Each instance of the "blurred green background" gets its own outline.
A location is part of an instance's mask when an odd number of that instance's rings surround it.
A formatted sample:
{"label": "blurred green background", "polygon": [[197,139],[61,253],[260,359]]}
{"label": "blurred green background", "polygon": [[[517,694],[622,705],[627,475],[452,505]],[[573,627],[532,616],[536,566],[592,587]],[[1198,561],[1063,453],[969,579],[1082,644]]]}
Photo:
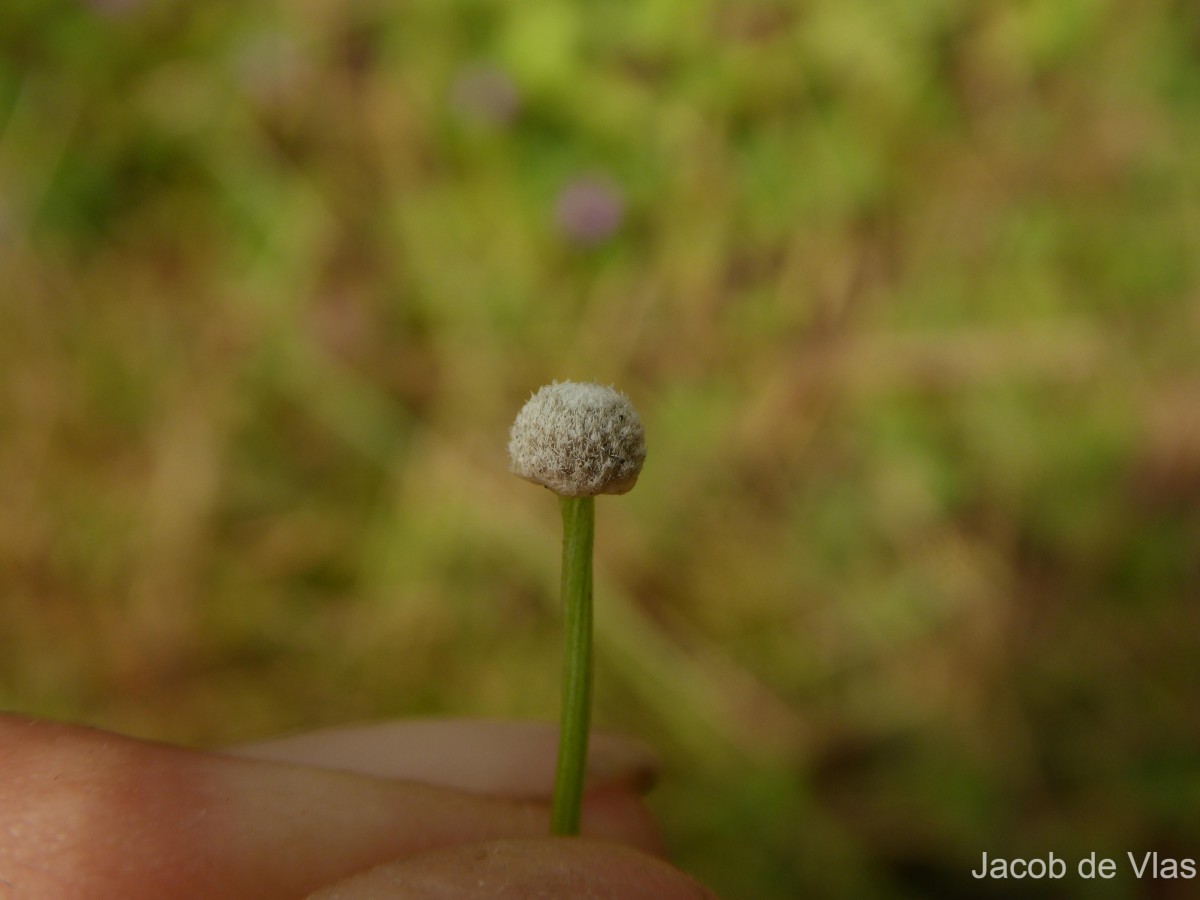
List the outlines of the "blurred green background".
{"label": "blurred green background", "polygon": [[[0,31],[0,706],[205,746],[335,723],[416,715],[557,716],[557,508],[551,495],[506,473],[507,426],[532,389],[555,378],[616,383],[642,411],[651,455],[636,491],[597,503],[598,722],[647,737],[668,765],[654,800],[676,860],[728,898],[1011,896],[1013,887],[970,880],[980,855],[1200,854],[1200,10],[1189,0],[682,2],[224,2],[4,0]],[[1196,883],[1138,882],[1125,871],[1111,883],[1022,884],[1022,896],[1193,897]]]}

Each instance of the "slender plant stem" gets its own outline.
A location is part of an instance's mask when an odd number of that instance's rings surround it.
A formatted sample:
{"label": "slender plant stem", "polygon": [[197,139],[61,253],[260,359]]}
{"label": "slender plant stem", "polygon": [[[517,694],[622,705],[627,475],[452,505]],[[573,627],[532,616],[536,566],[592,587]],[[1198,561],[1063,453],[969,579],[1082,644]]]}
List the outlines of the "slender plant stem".
{"label": "slender plant stem", "polygon": [[591,710],[592,666],[592,560],[594,533],[594,497],[559,497],[563,523],[562,580],[561,584],[565,637],[565,650],[559,748],[552,808],[551,833],[557,835],[576,835],[579,829]]}

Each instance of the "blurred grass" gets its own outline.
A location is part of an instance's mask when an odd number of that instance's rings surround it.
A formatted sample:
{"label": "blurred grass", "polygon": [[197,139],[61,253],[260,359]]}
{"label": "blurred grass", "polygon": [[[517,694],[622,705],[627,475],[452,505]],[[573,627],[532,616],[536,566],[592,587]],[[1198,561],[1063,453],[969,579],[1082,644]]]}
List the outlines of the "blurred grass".
{"label": "blurred grass", "polygon": [[[0,705],[204,746],[349,720],[425,714],[553,717],[557,697],[556,504],[505,472],[506,427],[531,389],[555,377],[614,382],[633,396],[647,425],[651,457],[637,490],[598,509],[599,720],[651,739],[669,763],[656,803],[679,862],[728,897],[979,895],[965,876],[980,855],[1146,851],[1195,857],[1200,845],[1200,681],[1200,18],[1193,3],[1069,0],[1041,3],[641,3],[615,7],[564,0],[260,5],[16,0],[0,11]],[[625,217],[614,234],[583,247],[554,216],[559,191],[597,173],[615,186]],[[1126,879],[1109,885],[1112,897],[1188,895]],[[1056,897],[1097,890],[1068,878]],[[481,70],[501,88],[463,88]]]}

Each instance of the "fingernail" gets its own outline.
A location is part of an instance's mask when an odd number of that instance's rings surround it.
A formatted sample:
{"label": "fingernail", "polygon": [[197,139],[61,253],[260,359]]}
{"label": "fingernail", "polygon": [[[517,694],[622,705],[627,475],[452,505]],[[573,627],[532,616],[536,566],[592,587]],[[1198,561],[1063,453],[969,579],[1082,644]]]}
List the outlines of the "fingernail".
{"label": "fingernail", "polygon": [[643,794],[649,791],[657,781],[661,766],[657,757],[649,747],[639,742],[627,738],[595,740],[590,748],[586,768],[586,786],[588,790],[600,787],[618,785],[626,787]]}

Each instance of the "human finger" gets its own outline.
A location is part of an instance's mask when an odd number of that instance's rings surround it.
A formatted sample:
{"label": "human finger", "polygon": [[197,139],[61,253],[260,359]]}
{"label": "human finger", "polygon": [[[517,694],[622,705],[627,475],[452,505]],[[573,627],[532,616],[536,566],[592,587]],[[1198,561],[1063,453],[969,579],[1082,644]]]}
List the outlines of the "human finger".
{"label": "human finger", "polygon": [[663,861],[624,846],[578,838],[507,839],[454,847],[381,866],[314,893],[308,900],[498,900],[523,900],[530,897],[587,897],[596,900],[701,900],[715,896],[690,878]]}
{"label": "human finger", "polygon": [[[295,897],[374,865],[461,843],[545,833],[549,819],[543,805],[477,796],[445,788],[329,770],[202,753],[88,729],[12,716],[0,716],[0,869],[0,882],[15,886],[19,896],[92,898]],[[627,815],[628,791],[593,794],[585,808],[585,829],[620,839]]]}
{"label": "human finger", "polygon": [[[242,757],[323,767],[457,788],[481,794],[514,798],[549,799],[554,778],[558,736],[557,728],[547,723],[480,719],[418,719],[325,730],[229,748],[225,751]],[[651,788],[660,767],[652,750],[640,740],[596,729],[590,739],[585,785],[589,789],[622,786],[641,793]]]}

